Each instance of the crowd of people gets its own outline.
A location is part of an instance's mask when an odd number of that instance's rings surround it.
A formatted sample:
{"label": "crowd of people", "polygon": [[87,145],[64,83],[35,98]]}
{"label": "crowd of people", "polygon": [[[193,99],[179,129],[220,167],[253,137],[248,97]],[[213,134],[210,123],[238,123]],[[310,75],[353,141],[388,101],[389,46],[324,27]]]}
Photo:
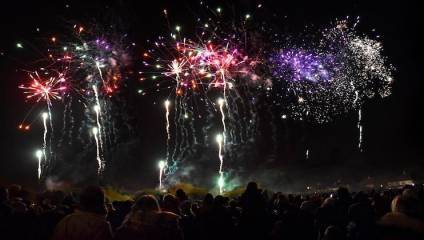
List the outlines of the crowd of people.
{"label": "crowd of people", "polygon": [[133,200],[123,201],[108,201],[102,188],[97,186],[88,186],[77,194],[60,191],[48,191],[38,194],[35,199],[19,185],[0,187],[0,239],[106,240],[115,239],[119,240],[184,239],[188,240],[199,239],[245,239],[348,240],[389,239],[424,239],[424,194],[422,186],[407,186],[402,189],[364,192],[351,192],[346,188],[341,187],[333,193],[288,194],[268,192],[259,188],[255,182],[250,182],[243,193],[236,198],[208,194],[202,199],[192,199],[181,189],[177,190],[175,195],[169,194],[155,196],[147,194],[138,194]]}

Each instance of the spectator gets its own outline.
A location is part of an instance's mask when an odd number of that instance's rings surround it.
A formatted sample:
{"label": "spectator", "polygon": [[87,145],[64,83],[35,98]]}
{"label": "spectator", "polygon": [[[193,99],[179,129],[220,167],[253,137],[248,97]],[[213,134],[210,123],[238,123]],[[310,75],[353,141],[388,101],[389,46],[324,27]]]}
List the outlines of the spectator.
{"label": "spectator", "polygon": [[110,224],[106,221],[106,217],[107,211],[106,211],[104,191],[99,187],[95,186],[91,186],[86,188],[81,192],[79,209],[76,212],[69,215],[62,219],[56,227],[53,236],[53,240],[105,240],[112,239],[112,236]]}
{"label": "spectator", "polygon": [[131,240],[133,239],[154,240],[182,239],[182,233],[179,227],[179,216],[170,212],[161,211],[158,203],[155,197],[151,195],[145,195],[138,199],[123,224],[118,230],[115,239],[120,240]]}
{"label": "spectator", "polygon": [[180,203],[184,202],[184,201],[188,200],[188,198],[185,192],[183,191],[185,190],[179,189],[176,192],[176,197]]}
{"label": "spectator", "polygon": [[163,199],[162,207],[164,211],[166,211],[171,212],[175,214],[180,215],[179,202],[177,198],[171,194],[166,194]]}
{"label": "spectator", "polygon": [[208,194],[204,197],[203,201],[192,199],[183,191],[178,190],[175,197],[169,193],[165,195],[160,205],[154,196],[142,194],[136,200],[105,202],[104,191],[98,187],[86,187],[79,195],[69,194],[56,190],[48,191],[35,195],[18,185],[13,185],[8,188],[0,187],[0,227],[1,239],[26,239],[30,240],[59,239],[107,239],[112,239],[112,231],[116,233],[114,238],[120,240],[144,239],[148,240],[187,239],[266,239],[329,240],[336,239],[347,240],[424,239],[424,193],[420,187],[416,186],[407,187],[402,190],[391,190],[351,193],[345,188],[339,188],[338,193],[289,194],[277,193],[268,195],[266,191],[261,190],[256,183],[250,182],[241,196],[231,199],[227,197]]}
{"label": "spectator", "polygon": [[391,208],[391,212],[384,215],[380,221],[380,224],[383,228],[382,232],[383,236],[383,239],[424,239],[423,202],[413,190],[407,189],[401,194],[396,196],[392,201]]}

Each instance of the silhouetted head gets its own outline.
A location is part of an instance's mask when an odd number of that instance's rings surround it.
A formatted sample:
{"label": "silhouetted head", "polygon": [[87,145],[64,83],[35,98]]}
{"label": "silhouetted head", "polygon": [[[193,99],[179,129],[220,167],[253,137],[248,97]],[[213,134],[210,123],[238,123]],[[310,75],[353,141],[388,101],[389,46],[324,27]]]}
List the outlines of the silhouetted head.
{"label": "silhouetted head", "polygon": [[80,209],[84,211],[91,212],[99,214],[105,214],[107,213],[105,205],[105,196],[104,192],[102,188],[98,186],[90,186],[83,189],[79,197]]}
{"label": "silhouetted head", "polygon": [[187,215],[191,215],[193,214],[191,206],[192,206],[192,203],[188,200],[185,201],[180,204],[180,206],[182,214]]}
{"label": "silhouetted head", "polygon": [[246,188],[246,192],[254,192],[258,191],[258,186],[256,182],[249,182]]}
{"label": "silhouetted head", "polygon": [[162,203],[162,207],[164,211],[167,211],[172,212],[176,214],[180,214],[179,205],[179,203],[177,199],[174,195],[170,194],[168,194],[164,196]]}
{"label": "silhouetted head", "polygon": [[144,195],[137,199],[134,205],[134,208],[143,212],[156,212],[160,211],[160,208],[157,199],[152,195]]}
{"label": "silhouetted head", "polygon": [[359,191],[359,192],[355,194],[354,198],[354,202],[368,203],[370,202],[367,194],[362,191]]}
{"label": "silhouetted head", "polygon": [[176,192],[176,196],[180,202],[182,202],[186,200],[188,200],[188,198],[186,194],[183,189],[178,189]]}
{"label": "silhouetted head", "polygon": [[10,185],[8,189],[10,199],[18,198],[22,197],[20,195],[22,188],[20,185],[14,184],[12,185]]}
{"label": "silhouetted head", "polygon": [[418,196],[413,190],[407,189],[408,190],[404,190],[402,194],[396,196],[393,200],[391,204],[392,213],[393,212],[399,212],[409,216],[417,218],[424,219],[424,206],[421,199]]}
{"label": "silhouetted head", "polygon": [[223,196],[219,195],[215,197],[214,202],[214,206],[217,207],[223,207],[225,204],[225,198]]}
{"label": "silhouetted head", "polygon": [[213,195],[209,193],[205,195],[203,203],[204,205],[209,206],[213,205],[214,199]]}
{"label": "silhouetted head", "polygon": [[56,191],[52,191],[50,196],[51,198],[51,202],[53,205],[57,205],[62,204],[63,201],[65,197],[65,193],[63,191],[57,190]]}
{"label": "silhouetted head", "polygon": [[321,205],[321,207],[334,207],[334,206],[336,202],[336,200],[334,198],[330,197],[329,197],[325,199]]}
{"label": "silhouetted head", "polygon": [[67,195],[63,198],[62,204],[69,206],[71,206],[75,205],[76,202],[73,195],[71,194]]}
{"label": "silhouetted head", "polygon": [[337,195],[339,199],[344,200],[349,199],[350,195],[349,190],[347,188],[343,187],[339,187],[337,191]]}
{"label": "silhouetted head", "polygon": [[236,201],[233,199],[229,201],[229,206],[232,208],[236,208],[238,204],[237,201]]}
{"label": "silhouetted head", "polygon": [[346,238],[343,232],[340,228],[336,227],[337,226],[330,225],[330,226],[326,228],[324,235],[324,240],[342,240]]}

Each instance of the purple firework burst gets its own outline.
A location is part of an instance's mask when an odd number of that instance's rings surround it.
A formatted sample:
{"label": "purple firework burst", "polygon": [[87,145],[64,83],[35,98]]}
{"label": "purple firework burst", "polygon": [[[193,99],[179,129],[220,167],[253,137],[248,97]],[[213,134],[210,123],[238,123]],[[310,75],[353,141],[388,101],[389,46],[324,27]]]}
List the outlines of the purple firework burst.
{"label": "purple firework burst", "polygon": [[292,50],[282,51],[275,57],[273,59],[274,64],[276,68],[274,74],[278,75],[283,78],[287,81],[308,81],[316,83],[323,82],[328,82],[332,81],[335,72],[337,71],[338,67],[334,57],[329,54],[318,54],[301,50],[296,49]]}

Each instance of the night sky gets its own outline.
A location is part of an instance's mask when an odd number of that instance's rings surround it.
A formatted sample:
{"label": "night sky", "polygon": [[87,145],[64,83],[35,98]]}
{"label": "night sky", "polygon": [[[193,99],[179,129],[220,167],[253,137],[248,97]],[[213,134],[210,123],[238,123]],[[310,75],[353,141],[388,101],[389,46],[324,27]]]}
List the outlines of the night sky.
{"label": "night sky", "polygon": [[[253,175],[257,178],[269,169],[284,171],[290,169],[303,178],[308,178],[308,174],[319,175],[315,179],[320,178],[319,174],[327,175],[339,169],[355,175],[369,176],[380,175],[395,177],[404,174],[422,178],[422,159],[423,149],[420,139],[423,135],[423,107],[422,93],[423,87],[419,54],[419,32],[423,28],[417,1],[307,1],[303,0],[289,1],[261,1],[243,0],[239,1],[206,1],[211,6],[219,6],[230,11],[242,14],[255,8],[261,2],[271,15],[287,16],[283,30],[300,31],[307,25],[324,26],[337,18],[341,19],[348,15],[361,17],[359,32],[377,33],[381,38],[384,48],[384,54],[396,69],[392,95],[384,99],[372,99],[365,104],[363,109],[364,127],[364,153],[358,153],[356,146],[357,134],[355,113],[348,114],[334,122],[322,125],[312,124],[306,126],[291,121],[287,127],[291,139],[278,138],[279,153],[272,157],[266,155],[268,142],[265,137],[258,136],[255,159],[240,163],[245,177]],[[107,3],[99,1],[12,1],[3,3],[1,17],[0,59],[1,139],[0,182],[16,182],[33,186],[36,181],[36,163],[33,151],[40,145],[42,130],[41,125],[34,124],[30,132],[19,131],[17,127],[30,107],[18,86],[24,79],[23,69],[30,69],[37,60],[37,51],[46,49],[41,42],[53,35],[59,35],[75,23],[114,24],[134,42],[141,53],[145,46],[145,41],[167,31],[166,23],[161,14],[163,9],[168,9],[173,21],[189,29],[193,27],[199,8],[198,1],[111,1]],[[127,113],[125,125],[131,125],[130,129],[122,132],[120,152],[115,155],[113,169],[108,173],[106,182],[134,186],[151,186],[157,182],[157,160],[163,156],[165,139],[163,109],[153,104],[164,96],[144,97],[138,96],[135,90],[141,87],[135,79],[129,78],[120,96],[126,99],[126,104],[121,106]],[[76,175],[72,171],[60,169],[60,164],[57,170],[60,179],[73,181]],[[311,155],[307,162],[303,158],[305,140],[310,147]],[[196,167],[216,168],[216,159],[209,163],[198,162]],[[24,49],[16,49],[16,42],[24,43]],[[85,173],[81,178],[85,178],[92,173]],[[78,171],[86,169],[84,164]],[[272,158],[272,163],[266,160]]]}

